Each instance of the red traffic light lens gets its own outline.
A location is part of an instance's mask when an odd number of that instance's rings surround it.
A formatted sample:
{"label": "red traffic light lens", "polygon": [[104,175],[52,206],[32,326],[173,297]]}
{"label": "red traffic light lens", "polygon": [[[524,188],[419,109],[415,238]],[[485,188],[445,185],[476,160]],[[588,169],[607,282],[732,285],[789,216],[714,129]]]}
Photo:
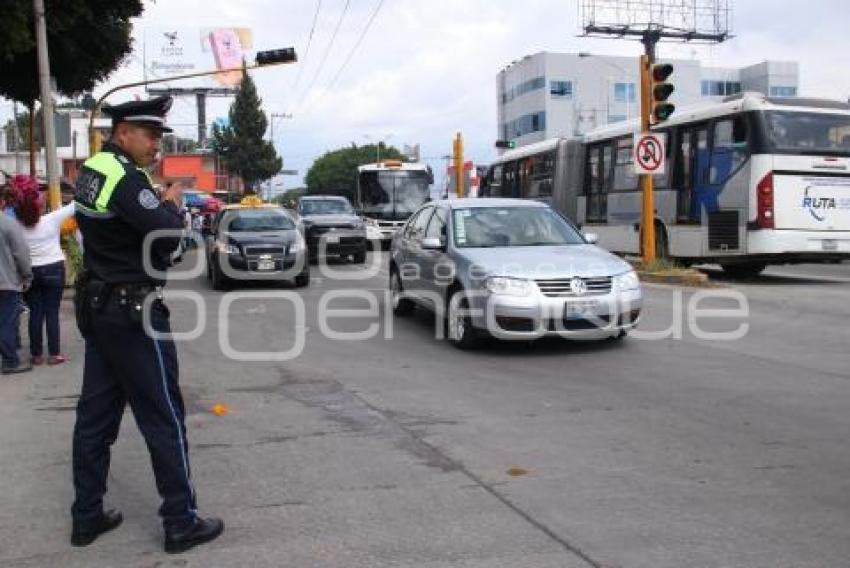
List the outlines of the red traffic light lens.
{"label": "red traffic light lens", "polygon": [[673,70],[673,66],[668,63],[660,63],[652,66],[651,75],[652,73],[652,80],[659,83],[664,81],[672,74]]}

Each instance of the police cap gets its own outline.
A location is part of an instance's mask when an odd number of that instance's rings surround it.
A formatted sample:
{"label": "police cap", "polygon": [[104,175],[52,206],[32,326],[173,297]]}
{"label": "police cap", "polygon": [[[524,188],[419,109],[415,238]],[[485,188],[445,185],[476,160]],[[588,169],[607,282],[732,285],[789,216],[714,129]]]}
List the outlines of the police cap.
{"label": "police cap", "polygon": [[167,133],[174,131],[165,124],[165,116],[173,104],[173,98],[166,95],[144,101],[130,101],[117,105],[104,107],[102,111],[112,119],[113,129],[119,122],[124,122],[149,126]]}

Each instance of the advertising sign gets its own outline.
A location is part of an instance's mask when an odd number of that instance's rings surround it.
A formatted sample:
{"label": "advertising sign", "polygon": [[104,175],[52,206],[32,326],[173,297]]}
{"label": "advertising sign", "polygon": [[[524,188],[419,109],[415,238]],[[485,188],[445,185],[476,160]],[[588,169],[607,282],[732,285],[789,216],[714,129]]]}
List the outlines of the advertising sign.
{"label": "advertising sign", "polygon": [[[144,39],[144,64],[149,78],[164,78],[216,69],[227,69],[241,66],[243,58],[250,59],[248,52],[253,48],[251,31],[247,28],[230,27],[208,28],[153,27],[145,30]],[[204,87],[202,88],[233,87],[239,83],[242,74],[238,71],[202,77],[182,80],[178,86],[182,88]]]}

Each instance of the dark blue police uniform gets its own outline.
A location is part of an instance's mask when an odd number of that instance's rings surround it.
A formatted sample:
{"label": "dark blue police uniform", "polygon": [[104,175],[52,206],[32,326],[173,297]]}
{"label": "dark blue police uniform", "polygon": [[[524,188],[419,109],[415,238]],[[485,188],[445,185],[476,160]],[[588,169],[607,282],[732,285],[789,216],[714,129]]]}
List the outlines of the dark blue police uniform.
{"label": "dark blue police uniform", "polygon": [[[174,341],[149,336],[143,327],[142,317],[146,296],[158,294],[149,307],[148,321],[155,332],[170,333],[168,309],[161,300],[161,286],[165,283],[148,269],[165,270],[180,241],[183,218],[175,204],[160,201],[146,172],[136,166],[131,157],[116,145],[106,143],[101,152],[84,162],[76,186],[76,217],[83,239],[84,276],[77,285],[77,318],[86,343],[83,381],[73,438],[73,475],[76,498],[71,510],[74,522],[73,544],[88,544],[100,533],[115,527],[106,526],[112,512],[104,513],[103,497],[106,492],[111,446],[116,440],[125,406],[128,402],[150,453],[158,491],[163,501],[160,510],[166,532],[166,550],[169,545],[169,535],[183,535],[197,528],[196,498],[191,478],[185,422],[185,409],[178,383],[179,367]],[[170,96],[146,101],[132,102],[107,109],[114,121],[139,122],[168,132],[163,119],[171,103]],[[171,233],[154,239],[145,254],[143,242],[150,233],[164,229]],[[112,522],[117,526],[121,518],[114,517]]]}

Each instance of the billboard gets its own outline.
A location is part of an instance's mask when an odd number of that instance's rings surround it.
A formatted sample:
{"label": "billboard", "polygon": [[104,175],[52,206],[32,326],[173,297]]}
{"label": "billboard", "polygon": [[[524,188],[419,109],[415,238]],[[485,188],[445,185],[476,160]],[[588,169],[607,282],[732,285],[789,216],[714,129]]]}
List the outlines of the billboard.
{"label": "billboard", "polygon": [[[250,59],[249,53],[253,47],[251,30],[247,28],[231,27],[183,28],[179,27],[152,27],[146,29],[144,35],[144,62],[147,78],[152,79],[165,78],[217,69],[230,69],[241,66],[243,59]],[[234,87],[239,83],[241,76],[239,70],[208,76],[182,80],[174,87],[189,88],[221,88]]]}

